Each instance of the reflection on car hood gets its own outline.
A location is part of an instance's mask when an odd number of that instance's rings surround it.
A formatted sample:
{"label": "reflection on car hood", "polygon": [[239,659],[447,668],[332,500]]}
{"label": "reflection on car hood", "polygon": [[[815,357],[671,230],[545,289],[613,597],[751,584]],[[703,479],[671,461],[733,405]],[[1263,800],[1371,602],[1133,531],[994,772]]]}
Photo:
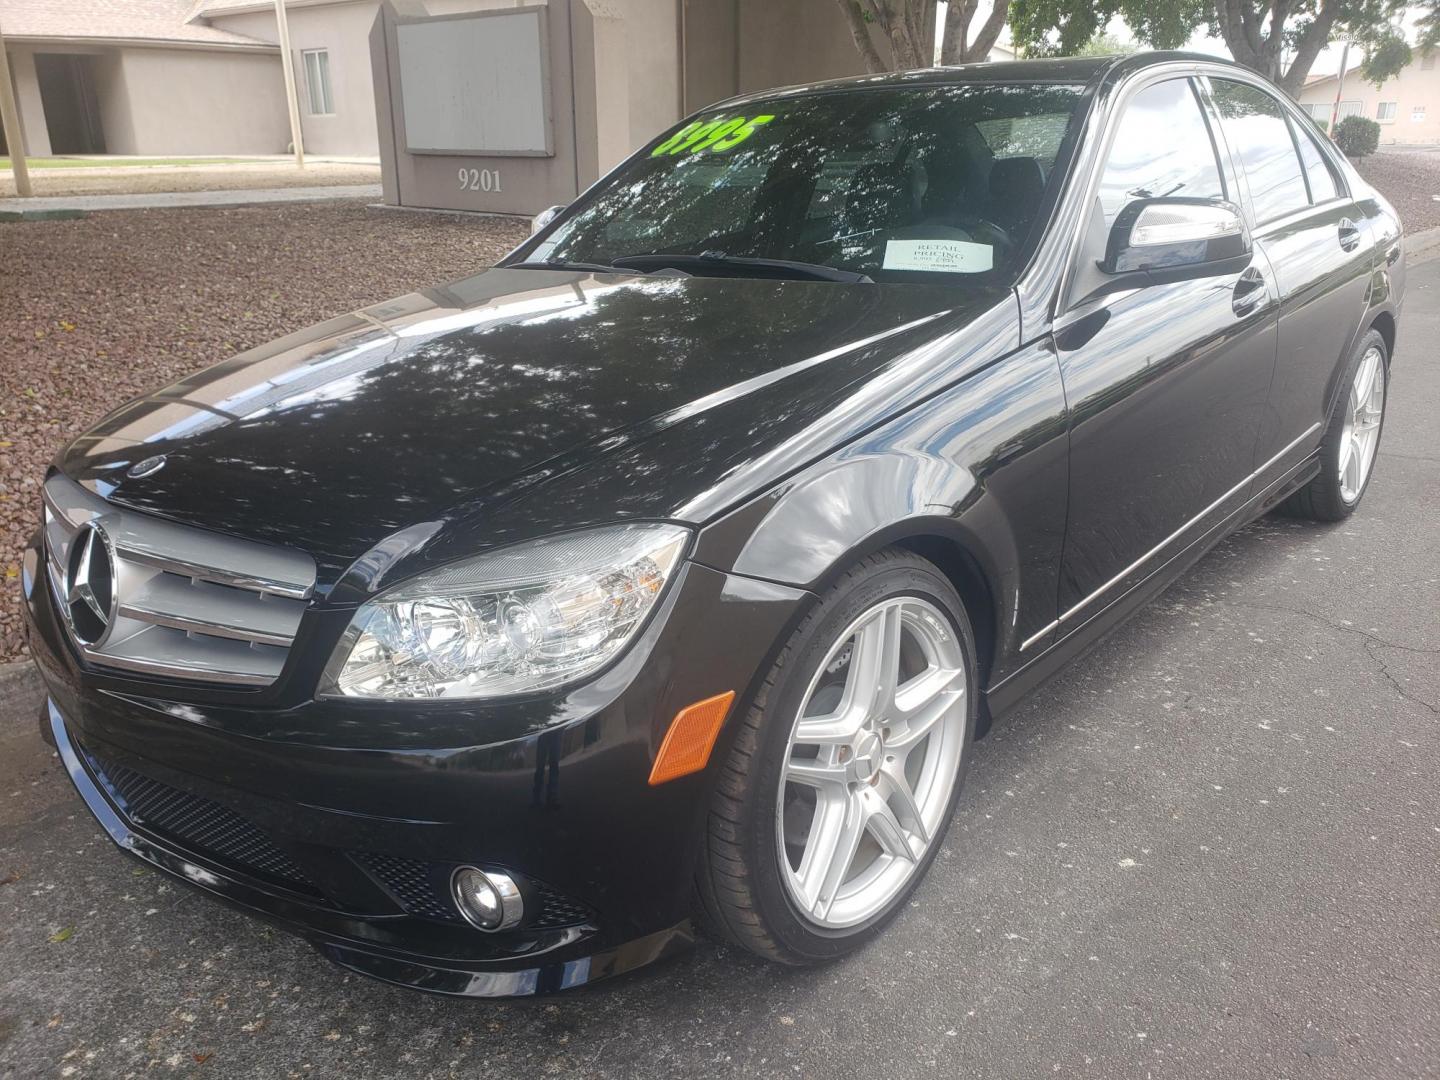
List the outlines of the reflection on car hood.
{"label": "reflection on car hood", "polygon": [[[970,295],[953,287],[860,285],[716,278],[638,278],[498,269],[349,314],[258,348],[120,408],[62,455],[61,468],[118,503],[231,533],[302,547],[318,558],[324,582],[395,531],[467,513],[564,473],[571,477],[588,462],[757,394],[823,405],[965,311],[995,306],[999,294]],[[162,453],[167,463],[151,476],[126,477],[132,463]],[[706,461],[674,461],[689,482],[704,474]],[[742,424],[728,439],[749,438]],[[646,480],[663,493],[666,478]]]}

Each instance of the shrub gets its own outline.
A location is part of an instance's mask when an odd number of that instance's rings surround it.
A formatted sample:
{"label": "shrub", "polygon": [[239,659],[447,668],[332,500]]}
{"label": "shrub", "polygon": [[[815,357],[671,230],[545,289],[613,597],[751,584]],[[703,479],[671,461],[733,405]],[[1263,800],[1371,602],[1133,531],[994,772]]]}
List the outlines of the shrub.
{"label": "shrub", "polygon": [[1361,158],[1376,151],[1379,143],[1380,125],[1374,120],[1355,115],[1342,118],[1335,127],[1334,140],[1341,150],[1350,158]]}

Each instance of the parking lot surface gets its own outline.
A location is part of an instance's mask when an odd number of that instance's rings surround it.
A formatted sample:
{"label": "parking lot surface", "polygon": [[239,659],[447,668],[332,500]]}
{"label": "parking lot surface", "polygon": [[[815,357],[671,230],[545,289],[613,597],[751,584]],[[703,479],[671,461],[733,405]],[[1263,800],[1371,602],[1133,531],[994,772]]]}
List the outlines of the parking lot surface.
{"label": "parking lot surface", "polygon": [[91,821],[34,728],[30,703],[7,702],[0,736],[0,1076],[465,1076],[1126,1077],[1402,1078],[1440,1076],[1440,442],[1440,261],[1413,271],[1376,476],[1359,515],[1333,527],[1267,517],[1221,545],[1166,594],[1023,706],[979,745],[946,846],[910,907],[879,941],[850,961],[810,972],[776,969],[705,941],[688,957],[568,996],[515,1003],[448,1001],[387,987],[333,969],[304,945],[125,861]]}

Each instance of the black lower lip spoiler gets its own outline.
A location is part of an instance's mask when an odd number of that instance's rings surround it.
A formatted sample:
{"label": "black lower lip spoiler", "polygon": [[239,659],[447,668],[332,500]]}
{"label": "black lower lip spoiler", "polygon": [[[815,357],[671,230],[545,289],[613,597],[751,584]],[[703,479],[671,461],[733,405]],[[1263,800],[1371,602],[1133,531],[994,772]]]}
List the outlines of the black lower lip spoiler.
{"label": "black lower lip spoiler", "polygon": [[449,996],[499,998],[545,994],[582,986],[685,951],[693,944],[694,934],[688,921],[662,931],[579,958],[525,967],[449,960],[383,949],[322,928],[325,921],[344,922],[344,917],[316,911],[245,881],[238,881],[192,859],[159,839],[133,828],[92,777],[70,737],[65,720],[52,699],[46,701],[48,732],[71,780],[86,805],[117,846],[140,861],[219,900],[303,938],[337,965],[374,978],[413,989]]}

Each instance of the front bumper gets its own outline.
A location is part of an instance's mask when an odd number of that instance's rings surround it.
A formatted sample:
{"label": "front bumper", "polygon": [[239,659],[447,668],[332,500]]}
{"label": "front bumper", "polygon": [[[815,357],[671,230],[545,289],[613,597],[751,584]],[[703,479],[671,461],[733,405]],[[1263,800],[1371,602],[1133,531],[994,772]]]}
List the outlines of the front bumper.
{"label": "front bumper", "polygon": [[[620,662],[586,686],[537,700],[479,707],[317,701],[291,678],[271,694],[216,694],[199,687],[139,680],[86,667],[71,648],[30,552],[23,581],[32,648],[50,694],[44,722],[82,799],[119,846],[150,865],[307,939],[338,964],[380,979],[434,992],[474,996],[534,994],[578,986],[679,951],[689,943],[690,883],[711,782],[710,770],[651,788],[646,779],[671,717],[695,700],[733,689],[743,698],[806,594],[689,564],[682,569],[659,614]],[[442,883],[459,863],[506,870],[523,882],[528,918],[515,930],[484,934],[458,919]],[[296,656],[300,673],[317,669]],[[726,752],[724,731],[713,759]]]}

